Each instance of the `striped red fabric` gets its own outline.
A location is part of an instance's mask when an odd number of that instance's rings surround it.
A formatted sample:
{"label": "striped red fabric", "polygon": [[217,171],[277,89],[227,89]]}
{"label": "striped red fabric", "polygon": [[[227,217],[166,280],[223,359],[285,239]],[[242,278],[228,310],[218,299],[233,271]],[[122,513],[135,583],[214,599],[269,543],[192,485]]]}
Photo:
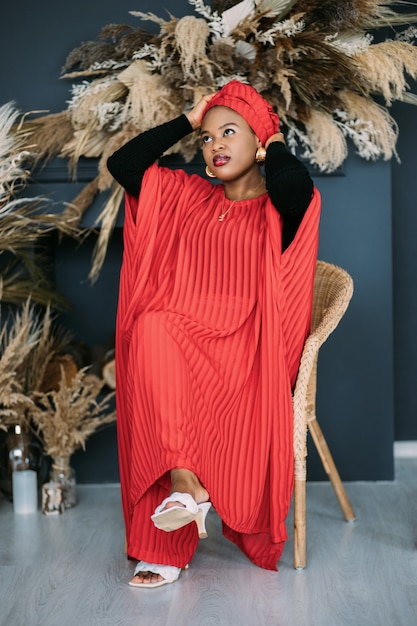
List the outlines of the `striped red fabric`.
{"label": "striped red fabric", "polygon": [[218,220],[224,198],[223,186],[215,186],[198,176],[154,165],[146,172],[139,201],[127,195],[124,234],[125,247],[120,282],[116,345],[116,377],[117,419],[120,475],[129,557],[182,567],[190,561],[198,542],[195,524],[169,534],[155,529],[149,515],[169,491],[169,470],[179,466],[195,472],[207,490],[224,526],[224,535],[234,542],[259,566],[274,570],[287,536],[285,526],[293,486],[292,415],[291,391],[310,321],[312,290],[317,249],[320,200],[317,191],[292,245],[281,255],[281,220],[266,193],[258,198],[236,202],[223,223]]}

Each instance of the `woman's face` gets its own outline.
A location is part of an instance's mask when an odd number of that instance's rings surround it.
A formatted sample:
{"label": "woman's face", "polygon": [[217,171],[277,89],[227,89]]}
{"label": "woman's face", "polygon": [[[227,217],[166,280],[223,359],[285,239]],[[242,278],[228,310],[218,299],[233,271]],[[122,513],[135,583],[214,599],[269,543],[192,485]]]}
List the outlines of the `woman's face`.
{"label": "woman's face", "polygon": [[218,179],[225,181],[232,181],[248,173],[254,168],[260,169],[255,161],[256,150],[262,144],[256,136],[244,118],[230,108],[222,106],[215,106],[207,112],[203,120],[200,131],[203,156],[206,163]]}

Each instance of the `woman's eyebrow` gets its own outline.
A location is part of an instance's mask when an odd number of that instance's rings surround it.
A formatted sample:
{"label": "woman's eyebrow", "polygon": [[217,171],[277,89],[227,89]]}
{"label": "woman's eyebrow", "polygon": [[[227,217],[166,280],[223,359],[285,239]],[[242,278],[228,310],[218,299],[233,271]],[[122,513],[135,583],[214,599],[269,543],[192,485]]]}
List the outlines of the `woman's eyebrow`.
{"label": "woman's eyebrow", "polygon": [[[227,122],[218,127],[218,130],[220,130],[226,127],[234,126],[239,127],[239,125],[235,122]],[[201,134],[206,133],[208,133],[208,131],[204,129],[202,129],[201,132]]]}

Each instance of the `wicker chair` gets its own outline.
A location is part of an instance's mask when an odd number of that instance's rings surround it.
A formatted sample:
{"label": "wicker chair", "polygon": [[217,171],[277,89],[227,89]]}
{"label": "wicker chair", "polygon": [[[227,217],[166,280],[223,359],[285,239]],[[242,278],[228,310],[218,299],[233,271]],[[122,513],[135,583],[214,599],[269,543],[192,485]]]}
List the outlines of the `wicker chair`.
{"label": "wicker chair", "polygon": [[305,343],[293,396],[294,416],[294,453],[295,473],[294,496],[294,567],[299,570],[306,566],[306,486],[307,430],[310,432],[326,472],[330,480],[346,520],[353,521],[355,517],[339,475],[324,437],[316,418],[316,384],[318,352],[321,346],[337,326],[348,306],[353,293],[353,281],[350,275],[340,267],[321,261],[317,261],[314,286],[313,309],[311,331]]}

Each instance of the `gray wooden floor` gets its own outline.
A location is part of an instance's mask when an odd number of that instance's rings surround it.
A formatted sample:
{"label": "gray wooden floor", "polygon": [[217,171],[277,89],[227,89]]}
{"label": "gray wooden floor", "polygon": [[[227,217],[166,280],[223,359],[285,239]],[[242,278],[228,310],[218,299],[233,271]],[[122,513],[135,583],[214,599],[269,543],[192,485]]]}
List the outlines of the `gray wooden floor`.
{"label": "gray wooden floor", "polygon": [[[221,537],[219,521],[215,512],[209,513],[209,538],[201,542],[190,568],[176,583],[154,590],[133,589],[127,585],[134,565],[125,558],[123,551],[124,539],[118,486],[78,486],[79,504],[55,519],[46,517],[40,512],[33,515],[15,515],[9,502],[0,496],[0,626],[121,626],[127,625],[178,626],[417,626],[417,459],[396,459],[396,481],[384,483],[347,483],[346,488],[357,517],[357,522],[345,523],[331,488],[328,483],[309,483],[308,488],[308,561],[306,570],[297,571],[292,568],[292,533],[283,554],[278,573],[265,571],[254,566],[231,544]],[[291,532],[292,516],[288,525]]]}

